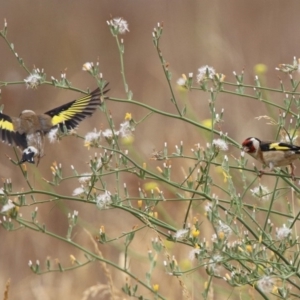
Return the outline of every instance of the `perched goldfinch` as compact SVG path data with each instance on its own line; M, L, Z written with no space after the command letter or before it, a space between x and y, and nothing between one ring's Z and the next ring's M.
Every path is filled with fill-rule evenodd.
M244 151L253 157L258 160L264 165L270 168L271 172L275 167L278 167L290 165L291 167L291 174L294 178L294 167L292 163L296 159L300 158L300 147L291 144L280 142L262 141L254 137L250 137L245 140L242 144Z
M20 163L28 162L30 163L34 163L34 157L38 157L38 163L40 158L44 155L44 137L49 134L51 130L57 130L58 128L63 132L64 127L68 130L74 129L82 120L88 116L91 116L98 106L103 103L103 99L108 98L106 97L102 96L110 90L103 90L108 86L108 82L101 91L99 88L95 89L91 94L65 104L54 109L48 111L43 114L37 114L31 110L26 110L22 111L19 117L11 117L4 114L0 113L0 140L14 146L21 148L22 152L22 157Z

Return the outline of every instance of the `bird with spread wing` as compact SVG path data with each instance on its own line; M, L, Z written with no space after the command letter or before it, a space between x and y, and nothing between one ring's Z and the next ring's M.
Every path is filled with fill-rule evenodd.
M34 163L34 157L37 157L38 162L44 154L44 137L49 134L52 130L56 130L59 128L62 132L65 128L68 130L72 130L85 118L92 115L98 106L101 105L106 97L104 95L110 90L104 88L107 88L108 82L102 89L98 88L96 89L88 95L65 104L41 114L37 114L31 110L26 110L22 111L19 117L11 117L0 112L0 140L10 145L19 147L22 151L22 157L19 163L29 162L30 163Z

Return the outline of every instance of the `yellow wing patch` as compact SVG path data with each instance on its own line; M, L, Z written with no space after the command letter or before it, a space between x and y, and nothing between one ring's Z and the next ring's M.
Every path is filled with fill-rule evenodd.
M75 101L70 107L66 108L66 110L62 110L62 111L57 114L59 115L54 115L52 118L52 124L55 125L65 122L73 118L76 114L80 114L85 112L86 108L89 106L91 98L91 95L88 95Z
M4 119L0 119L0 129L10 131L14 131L14 127L12 122L9 121Z
M291 150L291 148L287 146L278 145L280 144L278 143L272 143L269 145L269 149L282 150Z

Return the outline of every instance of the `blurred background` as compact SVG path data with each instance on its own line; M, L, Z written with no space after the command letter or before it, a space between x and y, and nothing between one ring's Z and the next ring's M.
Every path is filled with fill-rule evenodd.
M187 103L188 110L187 115L199 122L210 117L208 106L209 95L202 92L181 93L176 87L176 81L183 74L193 72L195 78L198 68L204 65L213 66L218 73L226 74L226 81L236 82L233 71L239 73L244 70L246 83L253 84L256 64L264 64L266 68L259 75L263 84L269 87L279 87L278 74L288 86L289 79L274 69L280 63L292 63L294 55L299 57L300 36L299 31L299 1L224 0L206 1L113 1L57 1L21 1L11 0L0 3L0 25L6 18L8 25L8 39L14 44L15 50L30 70L36 67L45 70L49 81L51 75L58 79L64 71L74 86L83 89L96 87L93 78L81 69L85 62L99 62L101 72L110 85L109 97L126 98L120 72L119 53L106 21L114 17L121 17L128 21L130 31L124 35L125 55L124 61L127 81L133 93L133 99L171 113L177 113L170 100L171 94L152 40L152 31L159 21L164 23L164 31L161 43L161 50L173 75L172 81L180 107ZM37 276L27 267L29 260L40 260L42 267L48 256L53 263L56 258L66 266L70 265L69 255L74 254L78 260L84 261L82 253L70 246L39 233L22 230L12 233L0 229L1 238L0 247L0 291L4 290L6 279L11 278L10 299L83 299L84 293L98 284L108 284L101 265L94 263L75 271ZM79 210L80 225L75 231L75 241L94 251L93 245L84 228L93 235L97 234L100 226L104 225L109 236L114 237L138 224L136 219L116 210L99 211L94 207L68 201L39 205L39 221L59 235L66 235L68 225L66 213ZM206 143L207 134L187 124L154 114L136 128L134 144L131 149L140 163L145 162L153 169L162 163L148 160L154 150L162 150L165 141L171 153L182 140L187 151L197 143ZM67 137L57 144L47 144L45 156L38 167L28 166L29 179L35 189L44 189L69 196L79 184L76 180L68 181L57 187L49 187L41 178L52 179L50 166L53 162L62 163L64 175L71 175L71 164L80 173L89 171L87 163L90 155L94 155L95 149L87 150L79 138ZM263 139L274 139L275 128L265 125L266 120L256 121L255 117L270 113L262 103L242 97L220 94L216 104L216 110L225 109L222 131L240 143L249 136L257 136ZM0 104L4 104L4 113L16 117L23 109L32 109L38 112L44 112L77 98L80 94L44 85L34 89L26 88L25 84L2 87ZM151 239L156 235L149 229L137 236L132 247L131 269L144 279L147 268L147 250L151 249ZM20 66L4 41L0 39L0 82L23 81L28 75ZM5 144L0 144L0 175L3 180L12 179L14 191L28 190L27 185L18 167L12 164L4 154L15 157L13 149ZM182 299L182 290L176 278L167 277L161 267L163 258L158 263L160 271L155 276L162 293L169 299ZM117 128L124 119L125 113L130 112L135 120L143 118L147 111L129 104L108 101L107 104ZM177 205L173 202L164 206L161 212L172 225L179 229L182 225L186 204ZM108 127L102 113L98 110L93 116L79 125L78 133L82 135L94 129L104 129ZM202 277L196 272L185 279L194 299L202 299L201 294L206 272L199 272ZM118 264L122 257L123 243L99 245L104 257ZM137 195L138 187L144 183L133 177L121 178L126 182L131 195ZM111 268L112 276L116 289L120 290L125 281L118 272ZM178 171L174 179L184 180L184 173L179 169L194 165L180 161L173 168ZM220 291L216 290L212 299L225 299L232 291L229 287ZM185 261L190 250L183 247L176 255L178 261ZM268 100L282 102L282 95L265 95ZM33 207L22 209L22 215L30 217ZM203 205L199 206L192 214L203 214ZM94 299L109 299L102 292ZM238 155L240 150L233 148L231 153ZM229 299L238 299L238 292ZM216 174L216 181L224 180ZM113 189L114 180L108 185Z

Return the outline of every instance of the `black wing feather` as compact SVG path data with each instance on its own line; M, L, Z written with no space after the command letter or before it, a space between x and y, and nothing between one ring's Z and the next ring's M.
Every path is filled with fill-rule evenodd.
M107 83L102 90L102 91L98 88L94 90L91 94L75 100L60 106L45 113L51 117L53 126L59 125L61 130L62 130L64 126L69 130L74 128L85 118L92 115L96 108L103 103L103 99L108 98L103 96L105 94L110 90L103 90L107 87L108 83Z
M278 151L276 150L285 151L293 151L298 152L300 151L300 147L292 144L281 142L261 142L260 146L262 151ZM277 144L279 146L277 147L271 147L269 146L273 144ZM283 148L280 148L281 147Z
M27 148L27 144L26 135L24 134L20 134L19 132L15 131L15 129L12 118L7 115L0 113L0 136L2 141L9 144L10 145L21 147L23 149Z

